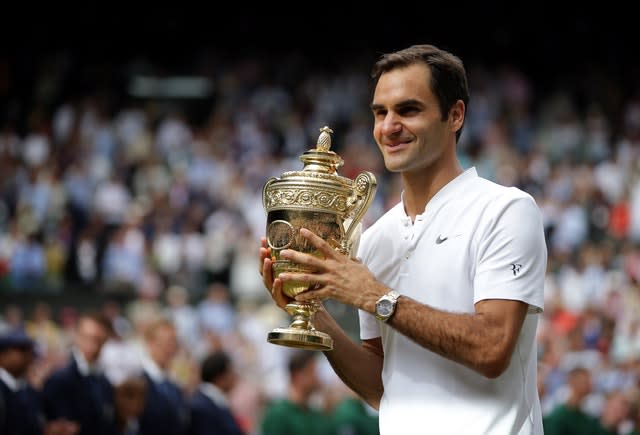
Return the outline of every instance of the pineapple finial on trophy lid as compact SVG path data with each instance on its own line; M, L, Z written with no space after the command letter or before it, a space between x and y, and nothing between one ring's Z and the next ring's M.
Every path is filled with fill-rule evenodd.
M327 126L323 126L325 127L320 128L320 134L317 141L316 148L318 151L325 152L329 152L331 145L331 135L333 132L333 130Z
M317 140L316 147L305 152L300 158L305 164L304 171L309 172L318 172L331 174L335 174L338 167L342 166L344 162L341 157L334 152L330 150L332 140L331 135L334 131L327 126L320 128L320 134Z

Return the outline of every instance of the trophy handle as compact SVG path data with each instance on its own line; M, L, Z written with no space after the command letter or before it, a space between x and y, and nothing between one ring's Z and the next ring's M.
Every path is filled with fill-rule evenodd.
M377 187L377 181L375 176L371 172L363 171L355 178L353 186L354 194L350 200L354 206L352 210L352 218L345 233L340 249L343 254L350 254L351 246L351 239L353 232L358 226L361 220L370 206L374 198Z
M267 191L271 184L277 180L279 179L276 177L270 177L266 182L263 187L262 194L262 199L263 207L265 211L268 210L268 203L267 205L268 200Z

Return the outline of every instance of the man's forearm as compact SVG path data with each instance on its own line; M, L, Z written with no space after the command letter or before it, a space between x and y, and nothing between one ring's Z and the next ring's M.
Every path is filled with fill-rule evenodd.
M372 346L356 344L343 330L327 311L321 310L316 314L315 323L317 328L329 334L334 340L334 350L323 352L334 370L344 383L354 391L370 405L377 410L383 392L383 388L381 376L383 363L383 356L381 351Z
M450 313L435 309L404 296L399 303L396 312L390 322L392 327L418 344L444 357L460 363L490 378L497 376L505 370L509 361L527 309L527 305L517 301L486 301L481 303L488 307L494 307L483 312L469 313Z

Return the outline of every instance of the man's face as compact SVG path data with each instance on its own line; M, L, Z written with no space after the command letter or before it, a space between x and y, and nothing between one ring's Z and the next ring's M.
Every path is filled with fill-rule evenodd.
M175 328L165 325L156 329L148 339L147 344L149 352L152 358L161 368L165 369L169 366L179 349Z
M143 378L132 378L134 379L129 379L116 387L114 396L116 408L120 415L125 418L134 418L139 416L143 411L145 403L146 383Z
M443 122L438 100L429 87L431 76L430 69L421 62L406 67L394 69L383 74L378 81L371 106L374 117L373 135L381 151L387 169L393 172L407 172L420 171L432 165L441 157L448 146L455 144L455 131L452 126L451 117Z
M75 340L76 347L77 347L87 361L91 364L95 363L99 356L102 347L108 338L108 332L105 327L93 319L85 318L81 318L77 326Z
M30 366L34 358L34 354L31 347L10 347L0 351L0 367L3 368L13 376L17 378L21 378L25 377Z

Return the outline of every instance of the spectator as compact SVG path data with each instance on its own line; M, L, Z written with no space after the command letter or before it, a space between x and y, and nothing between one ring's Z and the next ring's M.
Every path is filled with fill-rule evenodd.
M596 418L584 412L581 407L582 407L586 398L592 391L592 385L591 374L586 368L578 367L571 370L568 375L569 395L565 403L558 406L547 416L543 418L544 432L547 435L595 435L604 434Z
M288 365L289 378L289 389L286 398L279 399L267 406L262 422L262 435L322 435L334 433L329 415L322 410L312 405L311 399L314 394L319 392L322 386L317 369L317 355L314 351L298 350L291 355Z
M149 324L145 334L145 353L143 357L142 364L147 385L144 410L140 419L140 434L145 435L184 435L188 427L189 414L186 400L180 387L169 378L168 370L179 349L179 345L175 328L169 320L159 319Z
M113 388L97 365L101 350L111 332L110 325L106 319L99 315L91 313L85 313L79 316L76 327L73 347L70 360L67 366L57 370L46 379L42 392L45 414L48 421L56 420L62 418L75 422L80 426L78 435L112 435L116 433L114 409Z
M26 376L34 356L35 342L21 330L11 330L0 335L0 434L7 435L74 435L78 430L78 425L63 419L52 421L45 425L44 417L40 397L34 388L26 382Z
M210 354L201 364L201 384L189 403L191 415L189 435L206 435L211 433L212 428L216 428L215 435L241 435L245 433L229 406L228 399L229 394L236 384L238 376L231 359L225 352L220 351Z

